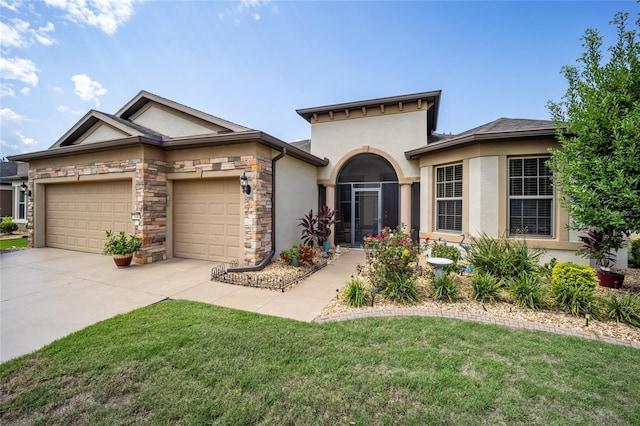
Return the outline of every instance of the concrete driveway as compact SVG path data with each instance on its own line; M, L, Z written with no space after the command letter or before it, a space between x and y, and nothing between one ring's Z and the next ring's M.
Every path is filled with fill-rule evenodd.
M39 248L0 255L0 362L31 352L68 334L113 316L169 298L191 300L304 321L312 321L335 295L336 288L340 288L354 271L356 264L365 260L361 250L352 250L285 293L230 285L209 281L212 262L187 259L173 259L145 265L135 264L128 268L118 269L110 257L51 248Z

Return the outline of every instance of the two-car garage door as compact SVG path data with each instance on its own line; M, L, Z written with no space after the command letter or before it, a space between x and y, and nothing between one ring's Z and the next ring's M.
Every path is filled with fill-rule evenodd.
M121 231L133 233L133 225L130 214L132 210L132 183L131 180L115 181L46 185L46 246L88 252L101 253L106 230Z

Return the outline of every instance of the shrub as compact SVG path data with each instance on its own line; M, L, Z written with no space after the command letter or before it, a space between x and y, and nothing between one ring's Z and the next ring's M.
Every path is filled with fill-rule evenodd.
M19 225L13 221L12 217L4 217L0 223L0 232L9 234L13 234L13 232L17 231L19 227Z
M405 304L409 304L418 301L419 297L415 282L416 278L412 275L408 276L403 276L397 275L396 278L388 282L386 287L383 292L385 296L394 301Z
M544 304L546 288L543 282L538 274L529 272L523 272L520 276L509 281L508 287L513 298L516 304L535 310L541 308Z
M473 239L474 243L469 251L468 259L475 271L484 271L506 280L510 278L518 277L522 272L538 272L540 268L538 261L543 252L542 250L529 248L524 240L520 239L513 239L504 237L494 238L483 233L481 236Z
M598 282L595 274L595 270L587 265L577 264L570 262L559 263L553 268L551 286L552 292L555 299L561 308L575 316L590 313L595 319L599 319L599 313L598 301L595 295L595 288Z
M608 317L617 321L618 322L623 322L636 327L640 327L640 296L629 292L619 297L614 294L609 299L605 301L605 305L606 313Z
M450 302L455 302L458 298L459 290L458 285L455 281L453 277L444 274L432 281L431 289L433 297L438 300Z
M444 258L452 260L454 263L445 267L444 270L445 273L458 272L461 270L457 263L463 258L460 252L455 246L439 243L435 242L432 248L430 256Z
M629 257L629 261L635 265L635 266L640 267L640 239L635 239L637 240L630 240L629 243L628 249Z
M501 285L500 280L487 272L481 271L473 275L471 279L471 283L472 295L476 301L494 303L500 291Z
M110 229L106 233L106 239L104 243L103 252L104 255L126 255L134 253L140 249L142 245L142 239L132 234L128 238L122 230L118 234L114 234Z
M342 300L347 304L351 306L359 307L364 306L369 304L371 295L369 290L365 286L361 279L353 277L347 282L347 285L342 295Z
M366 258L369 268L367 273L370 280L378 292L383 292L389 282L415 276L416 272L416 265L419 248L414 244L409 233L405 231L405 227L402 224L390 231L389 228L382 228L380 235L375 236L369 235L364 238L364 245Z

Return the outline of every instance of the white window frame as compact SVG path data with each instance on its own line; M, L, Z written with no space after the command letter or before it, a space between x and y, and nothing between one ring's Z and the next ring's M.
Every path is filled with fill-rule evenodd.
M24 183L27 184L27 181L12 181L13 194L14 194L13 198L14 200L12 216L14 223L26 223L27 219L28 197L26 193L22 191L20 186ZM24 204L24 217L19 217L20 208L20 204Z
M511 184L512 180L511 171L511 161L516 160L523 161L527 159L535 159L539 162L541 160L546 161L550 159L550 156L540 155L536 156L510 157L507 160L507 195L508 199L507 204L507 228L509 236L522 236L538 238L554 238L555 234L555 189L551 184L551 195L539 195L539 179L544 178L552 179L552 173L548 176L540 175L539 170L535 175L525 176L528 178L534 178L538 180L537 190L538 195L524 195L524 188L523 195L511 195ZM527 232L523 233L512 232L511 200L550 200L550 225L549 234L531 233ZM514 177L524 179L524 175L521 177Z
M434 214L436 231L449 232L462 232L463 208L463 186L464 174L463 163L456 163L454 164L449 164L435 167L434 174L435 172L435 180L434 178L435 186L435 210ZM460 229L450 229L439 226L440 219L439 208L440 202L444 202L447 201L460 201L461 208L460 209ZM455 184L459 182L460 188L460 192L459 196L438 196L439 192L439 184L446 184L449 183L453 184L453 189L455 192ZM450 168L455 168L460 167L460 179L455 179L455 170L452 172L453 180L445 180L441 182L438 178L439 170Z

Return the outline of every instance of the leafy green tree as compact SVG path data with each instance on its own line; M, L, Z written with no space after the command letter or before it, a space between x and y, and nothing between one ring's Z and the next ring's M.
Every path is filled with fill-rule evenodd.
M585 51L577 61L578 65L568 65L561 69L568 82L568 89L560 102L549 102L548 106L556 126L558 138L562 148L558 150L552 150L552 160L548 163L554 172L553 183L561 191L561 204L570 212L572 229L583 229L590 227L627 234L640 232L640 38L637 30L640 26L640 17L633 28L628 28L629 13L618 12L611 23L617 27L617 43L608 48L608 54L602 52L603 38L596 29L587 29L581 39Z

